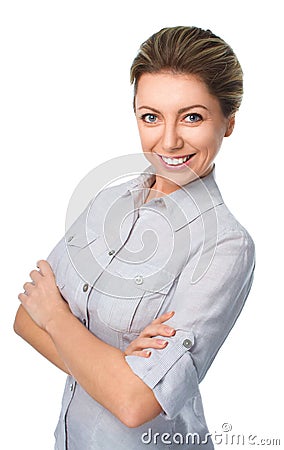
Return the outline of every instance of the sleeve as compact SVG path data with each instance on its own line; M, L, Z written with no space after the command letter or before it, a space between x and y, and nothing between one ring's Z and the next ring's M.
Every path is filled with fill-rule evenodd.
M47 261L50 265L54 274L56 275L59 263L65 250L65 237L62 237L60 240L50 252L46 258Z
M57 279L57 274L60 261L63 256L67 251L66 244L66 237L79 230L82 230L86 232L88 214L93 203L93 199L91 199L78 216L69 227L61 238L56 244L54 248L51 250L46 259L50 265Z
M182 409L188 400L196 396L199 391L198 385L205 375L213 360L240 313L251 288L255 263L255 257L254 244L249 234L244 230L236 230L225 233L218 238L214 256L207 271L197 282L192 282L193 274L197 261L194 256L187 264L180 275L171 301L166 310L175 310L175 315L166 323L176 328L176 335L167 339L168 343L164 350L151 349L152 355L147 359L134 355L126 356L126 360L134 373L142 379L144 383L150 387L163 410L161 414L167 420L173 419ZM213 251L208 246L207 251Z

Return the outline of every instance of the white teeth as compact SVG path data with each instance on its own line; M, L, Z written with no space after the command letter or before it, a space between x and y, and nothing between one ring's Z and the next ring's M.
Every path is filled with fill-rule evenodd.
M169 158L161 156L162 158L167 164L172 165L178 165L183 163L187 161L190 157L190 155L187 156L183 158Z

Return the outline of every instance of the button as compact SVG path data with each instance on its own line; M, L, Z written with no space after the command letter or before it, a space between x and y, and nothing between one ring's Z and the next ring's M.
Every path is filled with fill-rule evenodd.
M87 322L85 318L82 320L82 322L85 326Z
M87 283L83 285L83 291L86 292L87 291L89 286L88 285Z
M69 236L67 242L71 242L74 237L73 235L71 236Z
M141 285L143 282L143 277L140 275L139 275L135 277L135 280L136 284Z
M111 250L107 253L111 256L115 253L115 250Z
M187 348L188 349L192 347L192 343L191 340L187 339L186 338L183 342L183 346Z
M71 392L72 392L74 388L74 384L72 382L69 387Z

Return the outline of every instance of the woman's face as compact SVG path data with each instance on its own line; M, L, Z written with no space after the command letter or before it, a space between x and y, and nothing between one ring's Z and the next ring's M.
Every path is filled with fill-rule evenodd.
M213 161L219 150L224 136L229 136L233 130L234 122L234 117L228 118L224 117L218 99L209 93L206 85L194 76L168 73L161 73L152 74L148 73L142 75L138 83L137 92L135 100L135 110L143 152L145 152L145 156L156 169L156 186L166 194L171 192L199 177L207 175L213 169ZM174 182L177 186L173 185L168 178Z

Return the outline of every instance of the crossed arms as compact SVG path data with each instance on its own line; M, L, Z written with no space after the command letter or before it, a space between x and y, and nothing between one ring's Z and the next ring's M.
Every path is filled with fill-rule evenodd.
M161 348L165 347L152 339L151 333L169 335L166 330L166 326L161 321L172 317L173 313L165 315L141 333L140 338L135 345L134 341L125 353L120 350L105 343L92 334L71 312L67 304L62 298L56 285L54 276L51 268L47 261L42 260L38 262L39 271L35 270L30 273L32 281L24 284L25 292L18 296L22 304L18 309L14 324L14 330L19 335L50 361L63 371L73 376L78 382L92 397L106 408L128 427L136 427L156 417L162 410L151 389L134 373L125 360L125 355L134 354L143 356L142 348L152 347Z

